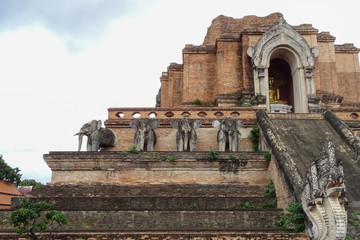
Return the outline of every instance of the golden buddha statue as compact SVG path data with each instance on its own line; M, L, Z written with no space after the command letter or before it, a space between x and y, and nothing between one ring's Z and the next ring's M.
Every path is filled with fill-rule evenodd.
M283 81L277 81L273 76L269 76L269 100L270 104L287 104L287 101L284 101L280 99L280 91L279 87L285 84L284 83Z

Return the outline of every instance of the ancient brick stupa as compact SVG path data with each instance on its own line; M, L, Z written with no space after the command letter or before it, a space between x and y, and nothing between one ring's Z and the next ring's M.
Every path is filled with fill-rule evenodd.
M109 108L104 129L99 121L92 121L84 125L79 134L81 141L83 135L88 136L88 151L72 152L51 152L43 156L52 171L52 183L33 191L31 195L35 200L53 200L72 222L56 233L56 239L308 239L345 239L346 234L355 238L359 229L347 223L347 219L355 217L359 208L360 194L358 190L360 141L358 137L360 106L360 75L358 49L352 44L336 45L329 32L320 32L310 24L290 26L279 12L265 17L249 16L239 19L222 16L213 19L202 46L186 45L183 51L183 63L171 63L161 77L161 84L155 108ZM296 226L290 224L284 230L278 223L285 208L292 202L301 203L305 213L305 233L280 233L286 230L293 231ZM11 228L0 234L2 239L14 239ZM276 194L264 194L276 189ZM0 212L4 217L8 212Z

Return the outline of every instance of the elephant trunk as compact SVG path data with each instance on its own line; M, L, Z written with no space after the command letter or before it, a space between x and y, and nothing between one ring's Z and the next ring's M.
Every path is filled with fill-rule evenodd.
M82 146L83 134L79 133L78 136L79 134L78 143L78 151L80 151Z
M187 151L188 145L189 136L189 132L187 131L185 131L184 134L184 151Z
M232 148L232 144L233 138L232 140L232 135L230 132L228 135L229 149L230 152L234 150Z

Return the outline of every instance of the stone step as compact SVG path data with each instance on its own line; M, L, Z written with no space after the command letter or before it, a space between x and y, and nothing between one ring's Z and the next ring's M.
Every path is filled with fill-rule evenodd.
M82 231L89 229L93 231L102 230L157 230L204 230L202 229L215 230L220 229L225 230L258 231L256 230L270 229L274 230L276 227L275 223L280 218L282 211L278 209L272 210L263 209L259 210L201 210L191 209L193 210L149 210L143 211L139 210L119 211L62 211L70 220L69 224L65 226L65 229Z
M112 232L108 230L105 232L97 231L99 232L92 232L86 231L82 232L78 231L74 232L69 231L60 233L56 232L56 236L60 239L74 240L85 239L93 240L98 239L127 240L170 240L168 239L177 240L222 240L226 239L257 240L308 240L310 239L308 235L300 233L282 233L265 229L264 230L255 232L247 231L211 230L193 231L186 230L174 231L120 231ZM14 234L2 233L0 229L0 239L7 240L14 240ZM47 240L45 233L42 238L43 240Z
M276 228L275 223L283 212L279 209L271 210L198 210L195 209L191 210L149 210L143 211L139 210L119 211L63 211L66 217L70 220L68 224L58 231L80 231L91 230L92 232L109 230L110 231L167 231L172 231L179 230L183 231L208 230L213 230L252 231L266 230L271 231L280 230ZM6 219L10 216L10 211L1 211L0 215ZM7 224L2 227L3 231L15 230Z
M135 232L141 236L144 231L155 237L166 232L178 232L186 235L194 233L200 237L215 236L214 233L220 234L225 237L230 233L234 236L237 234L253 234L250 236L259 236L256 234L269 234L273 237L267 239L278 239L275 237L284 236L279 233L285 230L278 228L275 223L283 212L279 209L271 210L219 210L215 211L211 210L170 210L124 211L62 211L69 220L69 223L56 231L63 234L70 232L80 234L96 234L94 233L109 234L116 233L123 234ZM15 229L8 224L4 224L0 230L0 234L9 233L15 234ZM1 219L7 219L10 215L11 211L0 211L0 215ZM278 238L282 240L288 238ZM118 238L109 238L113 240ZM254 238L258 240L263 238Z
M232 184L147 184L131 186L130 185L98 184L92 184L47 185L45 185L33 190L30 196L37 197L117 197L263 197L266 185L254 185Z
M35 200L40 201L46 200L55 203L58 210L80 210L78 211L87 210L170 210L174 209L181 210L197 209L208 210L224 210L247 209L273 209L277 207L276 198L252 197L40 197Z

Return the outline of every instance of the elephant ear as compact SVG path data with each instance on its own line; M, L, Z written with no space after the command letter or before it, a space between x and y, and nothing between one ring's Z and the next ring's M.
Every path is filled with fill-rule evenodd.
M177 120L173 119L173 121L172 119L170 123L172 127L172 128L177 129L178 129L179 125L179 122Z
M220 121L216 119L217 120L213 120L212 122L212 126L215 128L220 129L221 123Z
M131 127L136 130L137 130L138 120L136 119L132 119L129 124L130 126Z
M149 125L150 129L155 129L159 127L159 121L157 120L153 120L149 122L151 123Z
M236 129L241 129L239 128L243 127L243 122L240 120L236 120Z
M193 123L193 129L197 129L200 128L201 124L202 126L201 120L195 120Z

